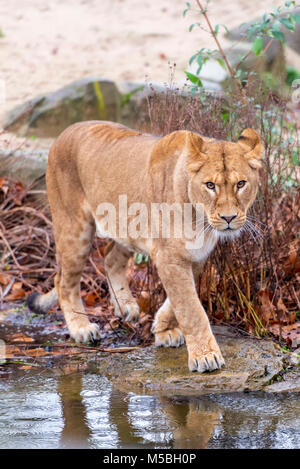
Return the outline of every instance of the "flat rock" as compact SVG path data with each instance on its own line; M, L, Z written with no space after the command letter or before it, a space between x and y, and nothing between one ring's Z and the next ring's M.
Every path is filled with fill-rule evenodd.
M284 355L276 344L269 341L246 338L234 335L227 328L215 327L215 333L227 365L221 370L202 374L189 372L187 365L187 351L185 346L177 349L171 348L159 348L151 347L138 350L128 354L113 354L101 360L99 371L108 375L118 389L125 392L136 391L142 391L167 395L180 395L185 396L218 393L263 390L282 369L284 365Z
M270 385L265 388L265 391L275 393L300 392L300 370L296 371L298 372L293 371L291 372L287 372L287 373L283 375L283 379L281 381L277 381Z

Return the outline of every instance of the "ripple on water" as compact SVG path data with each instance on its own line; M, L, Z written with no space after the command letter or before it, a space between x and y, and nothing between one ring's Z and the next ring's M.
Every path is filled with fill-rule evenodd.
M300 448L300 394L286 394L240 393L184 398L170 398L147 395L139 395L132 392L125 394L115 389L107 378L94 374L85 374L75 373L63 376L43 371L12 380L0 380L0 448L48 448L71 447L116 448L238 448Z

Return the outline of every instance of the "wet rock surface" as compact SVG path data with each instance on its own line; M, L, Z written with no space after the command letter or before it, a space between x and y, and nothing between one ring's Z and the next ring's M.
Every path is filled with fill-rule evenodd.
M296 392L300 392L300 371L299 369L296 371L292 371L288 373L283 375L282 379L279 381L277 381L270 385L266 387L265 391L269 392L278 393Z
M285 362L285 358L279 347L270 341L251 339L238 336L225 327L214 327L215 333L227 365L221 370L201 374L189 372L187 365L187 353L185 345L178 349L150 347L133 352L125 356L116 355L104 358L101 363L99 371L108 375L120 391L128 392L135 390L168 395L183 395L187 396L205 394L244 391L252 391L263 390L282 369Z
M252 391L263 391L279 393L286 392L300 392L300 367L290 362L295 354L283 352L278 345L270 340L262 340L243 336L230 327L222 326L213 326L214 332L226 362L225 367L217 371L199 374L190 372L187 365L188 359L186 347L174 348L138 347L138 343L128 342L128 337L124 336L120 337L112 331L98 343L93 344L88 354L89 345L82 347L80 360L90 372L107 377L119 392L132 392L166 396L194 396ZM74 347L71 342L61 314L41 316L36 317L24 308L17 310L12 306L0 312L0 337L9 343L9 337L16 332L25 333L34 339L34 346L48 342L58 348L61 341L69 347ZM71 367L76 357L67 354L64 359ZM59 360L52 363L52 369L60 368L62 364ZM58 328L53 325L53 321L61 323ZM106 351L105 347L109 348L110 352ZM293 370L286 373L286 369Z

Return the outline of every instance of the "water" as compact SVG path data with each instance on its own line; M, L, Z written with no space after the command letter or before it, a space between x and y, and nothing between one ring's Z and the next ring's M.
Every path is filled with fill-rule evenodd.
M284 394L278 395L257 393L212 395L195 398L170 398L130 393L125 395L114 388L108 379L100 375L89 373L75 373L63 376L56 371L39 371L24 373L12 378L0 378L0 448L168 448L300 448L300 394Z

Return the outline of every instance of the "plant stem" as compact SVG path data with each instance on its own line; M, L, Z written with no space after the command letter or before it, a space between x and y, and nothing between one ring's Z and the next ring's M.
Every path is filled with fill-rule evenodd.
M196 2L207 23L211 33L216 43L220 53L225 63L229 73L233 81L235 87L243 102L245 105L247 101L242 88L240 84L236 78L224 51L215 33L211 23L207 15L205 10L199 0L196 0Z
M236 67L236 71L239 68L243 61L245 61L250 55L250 54L254 52L251 50L250 49L247 53L238 64ZM266 53L273 41L273 37L267 44L260 54L261 57L264 53Z

